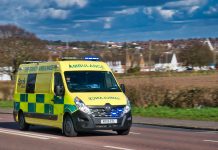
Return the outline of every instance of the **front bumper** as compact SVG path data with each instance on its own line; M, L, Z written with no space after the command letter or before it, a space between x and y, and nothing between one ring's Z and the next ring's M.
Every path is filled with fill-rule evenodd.
M76 112L72 114L73 124L74 122L74 127L76 131L80 131L97 130L125 130L130 128L132 123L132 119L131 112L129 112L121 117L117 118L103 117L94 117L91 115L86 114L80 111L76 111ZM101 124L101 119L117 119L117 123L115 124Z

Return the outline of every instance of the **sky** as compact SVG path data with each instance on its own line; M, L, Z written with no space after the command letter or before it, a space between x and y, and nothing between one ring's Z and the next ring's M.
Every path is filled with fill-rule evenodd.
M218 0L0 0L0 24L14 24L36 34L39 38L49 40L75 41L79 40L84 41L118 41L122 42L129 41L160 40L196 38L218 37Z

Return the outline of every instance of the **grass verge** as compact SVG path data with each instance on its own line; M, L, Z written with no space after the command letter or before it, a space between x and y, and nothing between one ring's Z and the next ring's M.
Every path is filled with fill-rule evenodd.
M188 109L183 108L179 108L161 107L155 107L151 106L151 107L144 108L136 107L132 107L132 114L135 116L151 117L160 118L166 118L181 119L194 120L213 121L218 121L218 108L215 108L207 107L199 109L197 108L186 108ZM13 108L13 101L4 101L0 100L0 108Z
M0 100L0 108L13 108L13 101L6 101Z
M218 121L218 108L215 108L207 107L199 109L197 108L188 108L186 109L182 108L178 108L160 107L151 107L153 106L145 108L134 107L132 108L132 112L134 116L152 117L161 118L169 118L178 119L193 120L212 121Z

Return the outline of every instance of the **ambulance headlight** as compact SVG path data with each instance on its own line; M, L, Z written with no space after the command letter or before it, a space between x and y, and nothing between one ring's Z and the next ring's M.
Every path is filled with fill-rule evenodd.
M131 110L131 107L130 102L128 98L126 98L127 102L127 104L124 108L124 114L127 113Z
M80 98L76 97L74 100L75 103L78 109L83 112L89 114L91 114L91 111L90 110L84 103Z

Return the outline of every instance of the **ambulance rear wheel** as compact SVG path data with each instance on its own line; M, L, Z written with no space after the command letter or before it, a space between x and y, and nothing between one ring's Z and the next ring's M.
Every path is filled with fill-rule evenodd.
M118 135L128 135L130 130L131 129L127 129L125 130L118 130L116 131Z
M75 131L72 119L69 115L66 115L64 118L63 128L63 132L65 136L72 137L73 137L77 136L77 132Z
M19 112L18 119L19 129L22 130L28 130L29 128L29 124L26 123L25 118L23 112Z

